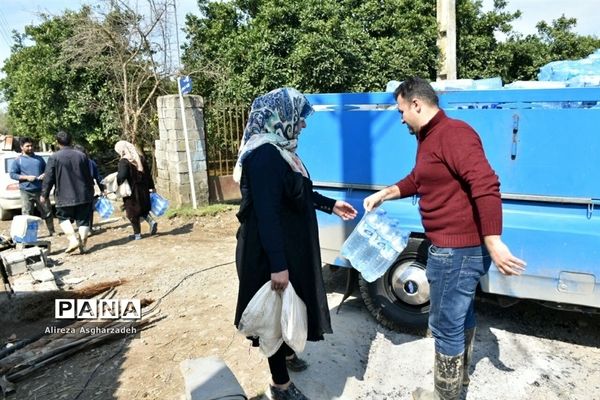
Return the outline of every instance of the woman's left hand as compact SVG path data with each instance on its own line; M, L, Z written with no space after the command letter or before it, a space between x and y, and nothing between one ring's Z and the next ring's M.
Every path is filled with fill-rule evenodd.
M337 200L334 205L333 212L334 213L344 220L350 220L355 218L357 214L356 209L350 204L345 201Z

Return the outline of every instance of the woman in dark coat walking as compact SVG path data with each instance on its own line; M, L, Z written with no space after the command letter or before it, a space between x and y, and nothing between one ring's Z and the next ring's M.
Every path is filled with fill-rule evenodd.
M281 293L290 282L307 307L309 341L323 340L323 333L332 333L329 312L321 269L320 249L315 209L330 213L334 213L344 219L353 219L357 211L347 202L333 200L314 192L308 173L296 152L298 137L306 124L305 119L314 111L305 96L290 87L275 90L257 98L253 102L234 173L234 179L241 183L242 201L237 216L241 224L237 234L236 262L239 280L239 289L235 321L237 327L248 303L265 282L271 281L271 289ZM268 358L272 381L269 389L273 399L307 399L290 380L287 367L298 366L305 368L291 349L284 343L274 355ZM254 345L258 345L257 338L253 338Z
M143 156L139 154L134 145L125 141L120 141L115 144L114 150L119 154L121 158L118 165L117 180L117 184L120 185L126 180L131 188L131 196L125 197L123 199L126 215L132 226L134 234L130 237L135 240L141 239L141 227L140 220L143 218L149 224L150 234L153 235L157 233L157 222L153 220L149 213L151 208L150 192L155 190L154 182L148 166Z

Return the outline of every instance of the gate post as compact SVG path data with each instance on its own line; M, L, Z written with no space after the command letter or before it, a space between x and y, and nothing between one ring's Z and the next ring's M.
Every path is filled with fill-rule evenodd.
M158 96L157 103L159 130L159 139L155 141L155 151L157 170L156 188L159 193L169 199L173 206L192 205L189 171L186 155L185 142L178 95ZM198 206L208 205L209 200L206 155L206 142L204 128L204 104L202 96L192 95L184 95L184 104L186 123L188 129L189 141L192 163L192 170Z

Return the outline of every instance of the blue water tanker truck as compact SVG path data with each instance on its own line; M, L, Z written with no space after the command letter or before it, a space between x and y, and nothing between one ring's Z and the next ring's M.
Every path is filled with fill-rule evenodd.
M505 277L493 266L481 282L481 291L504 300L532 299L550 306L587 312L599 312L600 301L600 88L504 89L494 90L467 90L438 92L441 106L449 116L466 121L480 134L488 160L500 179L503 208L503 239L515 256L527 261L527 269L521 277ZM365 197L403 178L414 166L417 142L401 122L392 93L347 93L343 94L316 94L307 96L316 109L300 139L299 152L310 173L316 190L327 196L348 201L360 212L354 221L343 222L337 216L318 213L322 258L324 263L349 268L346 296L352 291L357 274L350 263L340 255L341 246L364 212L362 202ZM401 222L402 228L410 232L408 245L382 277L371 283L360 278L361 295L370 312L386 327L426 327L429 308L429 289L425 273L429 243L423 231L416 197L385 202L384 206L389 215Z

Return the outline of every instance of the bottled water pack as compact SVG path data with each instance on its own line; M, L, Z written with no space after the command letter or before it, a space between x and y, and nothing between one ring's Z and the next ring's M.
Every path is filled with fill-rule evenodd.
M385 273L404 249L408 241L409 233L401 229L399 221L388 217L386 211L380 207L364 215L342 246L341 255L350 261L355 269L357 269L368 282L373 282Z

